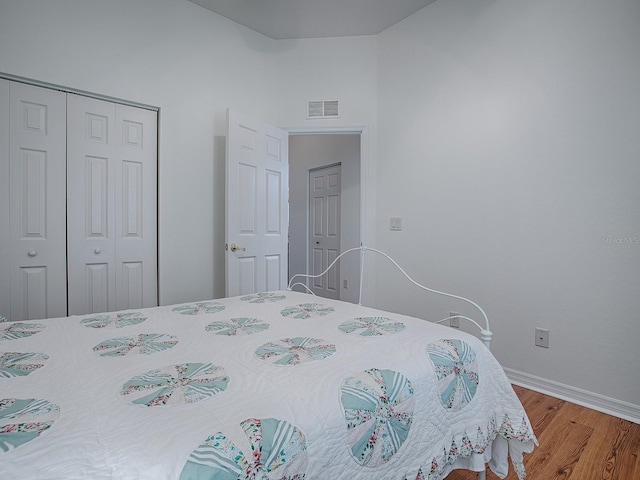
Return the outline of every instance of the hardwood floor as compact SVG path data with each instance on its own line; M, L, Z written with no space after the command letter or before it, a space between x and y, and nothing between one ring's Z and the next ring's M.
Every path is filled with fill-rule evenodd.
M531 454L525 454L524 461L527 472L527 480L640 480L640 425L564 401L519 387L513 387L526 410L540 444ZM470 472L453 471L446 480L471 480L477 477ZM517 476L510 464L510 471L505 480L517 480ZM486 480L499 480L496 475L488 471Z

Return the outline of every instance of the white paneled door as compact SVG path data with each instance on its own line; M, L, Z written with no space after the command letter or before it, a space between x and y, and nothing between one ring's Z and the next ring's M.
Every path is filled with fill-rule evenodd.
M66 156L65 93L0 79L0 315L11 320L25 320L67 315L66 284L66 201L65 184Z
M309 257L311 264L311 271L313 275L320 275L335 260L340 253L341 189L341 164L311 170L309 174ZM326 298L340 299L340 266L338 261L327 274L321 277L311 279L310 288L315 294Z
M157 112L108 102L77 95L0 79L0 316L13 321L154 306L157 299Z
M68 100L67 173L69 314L81 314L152 306L157 305L157 234L156 230L157 126L156 112L70 94Z
M283 130L243 116L229 109L228 121L226 184L226 296L232 296L286 288L288 270L288 134Z
M116 105L116 115L117 159L115 180L116 236L116 295L117 309L148 307L158 305L157 281L157 112L123 105Z

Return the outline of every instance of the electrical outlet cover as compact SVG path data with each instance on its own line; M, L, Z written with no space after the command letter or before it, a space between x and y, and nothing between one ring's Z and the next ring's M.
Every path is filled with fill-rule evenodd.
M541 347L545 348L549 348L549 330L542 328L535 328L535 345Z

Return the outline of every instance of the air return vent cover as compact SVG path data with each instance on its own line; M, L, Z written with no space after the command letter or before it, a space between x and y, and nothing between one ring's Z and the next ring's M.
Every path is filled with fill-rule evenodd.
M339 118L339 109L338 100L316 100L312 101L307 101L307 118L311 119L318 118Z

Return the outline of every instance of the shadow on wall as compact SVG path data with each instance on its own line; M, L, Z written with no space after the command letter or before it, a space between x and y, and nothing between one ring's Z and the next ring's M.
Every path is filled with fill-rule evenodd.
M213 283L214 287L213 298L222 298L225 294L225 280L226 276L225 263L225 196L226 188L225 184L226 168L226 136L214 136L213 139L214 162L213 167L213 179L214 201L212 222L213 234L213 248L215 249L213 257Z

